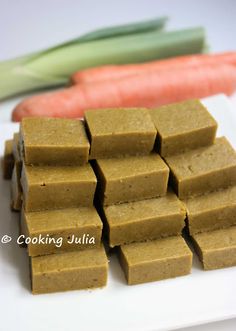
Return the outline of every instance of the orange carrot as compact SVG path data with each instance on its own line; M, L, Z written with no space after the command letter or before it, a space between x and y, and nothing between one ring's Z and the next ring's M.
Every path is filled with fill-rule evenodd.
M236 88L236 69L232 65L206 65L199 67L191 67L158 72L146 72L139 74L132 75L119 79L111 81L106 81L90 84L75 85L66 89L51 93L35 96L27 99L20 103L14 110L12 117L14 121L20 121L23 117L32 116L41 116L60 117L77 118L83 116L84 110L89 109L113 107L155 107L161 105L193 98L200 98L219 93L232 94Z
M142 72L147 71L172 69L173 68L179 68L189 66L197 66L205 64L231 64L236 66L236 52L228 52L226 53L222 53L210 55L211 54L202 54L181 56L168 59L149 62L137 64L117 65L110 65L92 68L79 71L75 73L71 76L71 84L91 83L106 80L116 79L121 78L125 76Z

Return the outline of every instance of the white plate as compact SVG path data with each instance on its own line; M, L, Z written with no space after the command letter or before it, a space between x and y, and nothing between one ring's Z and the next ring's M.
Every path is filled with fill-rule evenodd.
M0 330L8 331L19 330L26 331L59 330L101 330L105 331L126 330L169 330L202 323L236 317L236 268L231 268L212 271L202 271L200 264L195 256L191 275L168 280L127 287L123 274L115 256L111 256L108 287L92 291L77 291L45 295L33 296L30 291L28 260L25 249L19 248L15 242L18 232L18 214L9 212L9 182L0 179L0 238L6 233L14 238L10 244L1 244L0 251ZM227 98L223 96L206 99L205 103L213 115L219 121L219 134L227 136L236 148L236 142L235 130L236 124L236 117ZM13 132L17 131L17 124L0 124L0 133L1 155L3 150L3 141L12 137Z

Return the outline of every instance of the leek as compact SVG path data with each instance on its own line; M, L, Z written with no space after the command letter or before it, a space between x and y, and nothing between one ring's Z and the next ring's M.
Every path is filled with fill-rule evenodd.
M14 65L21 64L25 62L29 61L37 57L60 48L62 48L74 44L84 42L109 38L124 35L137 33L163 29L168 19L167 17L161 17L150 20L132 23L130 24L114 26L100 29L87 33L79 37L69 41L56 46L50 48L46 50L37 52L32 54L20 57L12 60L0 62L0 70L9 68Z
M16 94L43 88L58 86L67 84L69 76L76 71L82 69L95 66L107 64L117 64L141 62L161 58L185 54L198 53L203 50L205 42L204 30L201 28L196 28L170 32L159 32L167 19L162 18L146 22L137 23L120 27L116 27L98 30L71 41L44 51L33 54L16 59L0 63L0 100Z

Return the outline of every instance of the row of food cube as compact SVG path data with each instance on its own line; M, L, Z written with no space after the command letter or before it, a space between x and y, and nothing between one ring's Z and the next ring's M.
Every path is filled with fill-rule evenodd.
M219 228L234 224L234 189L227 186L235 184L235 153L225 138L219 138L214 142L217 124L198 101L190 101L182 104L163 107L153 112L154 123L159 127L157 137L152 138L152 144L156 140L157 148L169 166L155 153L150 154L150 140L147 145L150 134L142 130L146 123L134 114L138 110L110 110L90 112L86 122L91 146L86 158L94 159L96 154L100 156L93 165L98 179L96 205L104 222L110 246L120 246L119 252L120 260L130 284L171 277L189 273L191 268L191 253L180 234L185 224L186 208L171 190L166 194L170 167L172 184L179 197L185 199L188 217L188 224L202 232L208 229ZM51 154L56 156L50 167L44 165L49 155L51 134L47 135L46 149L37 147L44 142L39 140L43 134L42 130L44 119L40 119L40 135L35 134L36 130L31 131L31 135L23 134L24 138L21 143L24 158L28 157L28 165L24 165L21 179L25 193L24 204L26 211L22 213L22 222L32 229L31 233L43 231L37 224L43 223L43 219L50 219L52 234L64 227L65 233L70 237L66 231L73 226L65 221L69 216L68 212L75 212L73 203L84 201L85 205L93 200L95 187L90 185L95 176L88 175L88 170L82 180L85 185L76 192L74 185L78 177L78 173L84 173L85 164L78 170L78 165L67 167L61 165L67 158L74 150L64 145L64 137L57 136L57 143L51 141ZM197 217L192 216L190 206L197 206L199 199L205 200L202 196L195 198L190 197L208 192L223 187L227 189L207 194L208 206L205 213L206 223L202 218L197 207ZM222 207L217 211L212 208L214 201L222 195L227 202L223 205L224 215L222 223L211 221L212 214L222 219ZM32 255L42 254L41 247L27 245ZM58 228L54 228L59 214L65 216ZM54 132L61 128L58 121L50 119L51 124L55 123ZM86 221L90 233L94 225L89 222L90 215ZM25 128L30 123L37 123L36 119L25 121ZM232 204L227 201L227 192L231 192ZM95 225L98 238L101 233L101 227ZM67 208L62 210L38 210L53 208ZM41 262L54 257L40 257ZM89 192L89 199L83 197L84 192ZM170 262L173 269L164 270ZM38 167L31 167L30 163L36 163ZM146 243L130 243L151 240ZM151 127L147 124L146 131ZM102 120L98 121L100 113ZM136 155L145 153L150 155ZM78 228L73 224L76 232ZM150 264L146 264L148 257ZM59 154L54 151L60 150ZM191 118L195 119L192 123Z

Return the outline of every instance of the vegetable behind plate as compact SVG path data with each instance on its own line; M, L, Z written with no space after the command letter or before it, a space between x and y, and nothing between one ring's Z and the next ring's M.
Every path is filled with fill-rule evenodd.
M109 80L121 78L129 75L134 74L141 73L146 71L163 70L168 70L176 68L183 68L187 66L198 66L206 64L233 64L236 68L236 52L229 52L214 54L199 54L189 55L174 57L169 59L159 60L148 62L136 64L116 65L109 65L92 68L87 69L76 72L71 76L71 83L74 84L91 83L105 80Z
M137 33L134 33L134 28L130 29L124 28L127 32L131 30L130 34L124 35L124 31L120 28L114 32L110 31L106 35L105 31L92 35L87 35L87 42L85 37L50 49L17 59L0 63L0 100L18 94L39 89L65 85L69 82L69 77L76 71L87 68L108 64L120 64L141 62L168 57L186 54L200 53L204 50L205 44L205 33L203 28L197 28L185 29L177 31L163 32L158 31L164 24L157 21L156 26L152 23L149 30L142 25L142 29L137 25ZM113 35L109 38L107 35Z
M12 117L13 121L20 121L23 117L32 116L67 117L70 118L82 117L85 110L98 108L121 107L157 107L165 104L182 101L193 98L202 98L213 94L224 93L230 96L236 89L236 67L226 64L207 64L195 67L187 67L162 71L158 70L136 74L114 80L107 80L91 84L78 84L60 91L34 96L23 101L14 108Z

